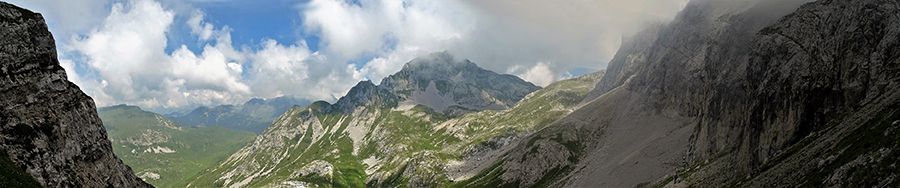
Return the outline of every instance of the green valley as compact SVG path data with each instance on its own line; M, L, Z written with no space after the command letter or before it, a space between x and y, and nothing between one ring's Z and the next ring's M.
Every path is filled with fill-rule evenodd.
M221 127L185 127L161 115L141 110L139 107L120 105L97 109L106 129L115 154L126 164L130 166L138 176L157 187L182 187L186 185L188 180L221 161L253 139L255 134L249 132L232 130Z

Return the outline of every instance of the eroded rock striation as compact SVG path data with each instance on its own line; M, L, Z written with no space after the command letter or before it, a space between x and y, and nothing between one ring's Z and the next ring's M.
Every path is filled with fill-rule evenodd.
M0 1L0 63L0 132L0 148L6 151L12 161L45 187L151 187L133 174L132 170L114 155L106 133L91 98L85 94L74 84L68 81L64 69L59 65L54 41L41 15Z

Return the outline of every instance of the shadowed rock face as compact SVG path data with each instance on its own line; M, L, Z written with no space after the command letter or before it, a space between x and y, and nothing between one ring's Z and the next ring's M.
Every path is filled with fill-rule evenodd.
M708 169L698 168L705 173L689 181L702 187L719 187L761 175L750 181L749 187L767 187L804 184L815 187L827 185L861 186L896 185L896 164L889 159L898 155L895 128L876 127L882 120L893 126L897 109L900 74L900 13L897 1L878 1L824 0L810 3L803 1L692 1L668 26L648 30L627 42L611 62L607 73L584 103L584 107L520 142L493 172L501 172L499 185L508 184L518 186L547 185L632 187L641 183L661 182L676 169L683 170L691 164L704 164L707 159L718 165ZM859 146L867 149L862 153L847 145L857 140L870 142ZM870 173L865 178L850 180L852 173ZM870 129L875 131L866 139L854 138ZM800 142L809 137L811 142Z
M513 149L501 165L503 184L526 186L566 185L580 187L632 187L640 183L653 182L682 166L691 146L689 140L699 125L697 115L711 101L706 97L723 92L730 96L743 96L732 88L734 83L742 81L741 74L724 74L731 70L742 68L751 42L756 32L798 7L801 2L782 3L784 10L767 11L766 2L742 1L693 1L667 26L652 27L627 39L612 60L604 77L588 95L581 108L528 138Z
M826 134L840 135L837 140L845 139L855 128L868 129L864 122L881 118L877 111L896 110L897 94L900 87L900 22L900 4L896 1L868 0L856 1L834 0L813 2L803 6L774 24L759 31L750 47L746 65L743 84L734 84L747 89L733 88L746 93L746 97L736 97L737 100L745 99L732 106L716 105L728 100L726 95L715 96L703 120L708 123L699 130L694 145L697 154L703 158L732 147L737 151L732 160L739 172L746 172L775 158L817 131L831 131ZM832 145L824 148L807 147L799 150L823 152L843 150ZM858 187L874 186L862 181L852 181L843 186ZM801 166L821 166L822 162L814 160ZM735 123L724 123L718 119L728 120ZM846 180L847 177L838 176L834 178ZM813 143L827 143L822 139ZM792 161L808 160L799 158ZM767 183L757 184L764 187ZM884 137L891 135L885 132Z
M132 170L114 155L111 146L91 98L83 93L76 85L68 81L64 70L57 60L54 41L41 15L0 1L0 63L0 124L0 148L6 151L12 161L45 187L151 187L133 174Z

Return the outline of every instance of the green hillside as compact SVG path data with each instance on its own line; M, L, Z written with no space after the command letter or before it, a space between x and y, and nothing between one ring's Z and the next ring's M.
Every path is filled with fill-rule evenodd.
M218 163L253 139L255 135L251 132L237 131L219 127L184 127L173 121L161 115L141 110L139 107L121 105L97 109L106 129L115 153L123 162L131 167L138 176L157 187L186 187L187 181L196 176L204 170Z
M244 187L295 186L340 187L447 186L472 177L499 157L492 157L526 135L570 113L591 89L605 72L601 71L572 79L560 81L527 96L511 109L500 111L489 110L466 114L453 119L451 112L439 112L423 105L403 105L388 100L391 96L366 83L352 89L345 98L351 104L358 104L346 112L339 106L320 101L303 108L295 107L280 117L252 143L241 149L218 166L191 182L191 186L204 187L238 186ZM355 98L357 93L368 93L369 97Z

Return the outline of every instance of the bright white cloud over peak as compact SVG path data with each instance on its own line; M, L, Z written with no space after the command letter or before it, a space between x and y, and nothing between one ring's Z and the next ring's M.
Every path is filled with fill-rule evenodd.
M542 62L539 62L534 66L528 69L523 73L516 75L519 77L526 81L527 81L539 86L544 87L548 85L554 81L558 79L547 64Z

